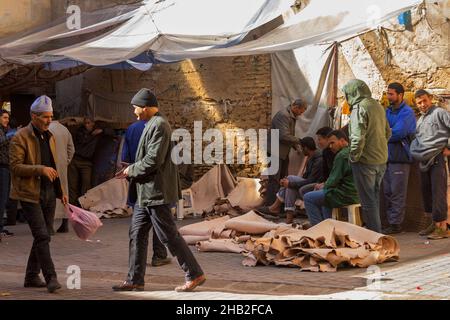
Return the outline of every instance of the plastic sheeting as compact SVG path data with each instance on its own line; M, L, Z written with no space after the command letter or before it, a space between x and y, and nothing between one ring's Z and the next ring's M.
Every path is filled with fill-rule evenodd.
M83 62L92 65L108 65L128 60L148 51L169 50L191 49L201 46L228 46L239 41L250 31L272 20L288 10L292 4L294 0L230 0L226 1L218 0L179 0L165 1L147 0L140 7L126 10L127 6L121 6L115 14L109 9L90 14L90 24L78 30L68 31L64 22L39 32L32 33L25 37L14 39L8 39L0 44L0 56L7 61L25 64L35 62L50 62L67 58ZM52 40L63 39L70 45L62 46L57 46ZM43 46L49 48L38 53L30 53ZM79 41L81 35L88 40Z
M422 3L418 0L344 0L331 2L327 0L311 0L303 10L287 19L282 25L254 40L238 44L248 32L274 19L287 11L294 0L184 0L158 1L152 0L137 8L133 7L121 6L119 12L103 10L97 13L92 13L90 24L78 30L68 31L64 23L21 37L2 41L0 48L0 56L6 61L21 64L56 61L67 58L93 65L108 65L128 60L144 52L152 52L157 60L166 62L177 61L184 59L217 56L230 56L272 53L330 41L338 41L374 29L387 20ZM63 42L54 41L63 39Z
M326 45L311 45L306 47L300 48L294 50L275 53L271 55L272 65L272 113L273 115L281 109L286 107L297 98L302 98L306 100L309 106L307 111L297 120L295 133L297 137L302 138L306 136L315 137L315 133L319 128L330 125L330 118L327 111L329 107L333 107L329 103L329 97L333 90L332 87L323 85L329 80L338 76L331 67L333 62L333 47ZM289 173L295 175L301 172L304 156L292 151L290 157Z

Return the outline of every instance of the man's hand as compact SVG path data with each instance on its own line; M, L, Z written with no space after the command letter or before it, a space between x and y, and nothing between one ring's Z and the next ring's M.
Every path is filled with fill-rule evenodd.
M289 180L286 178L284 178L280 180L280 185L285 188L288 188L289 184Z
M126 168L124 168L117 173L116 173L115 177L118 179L124 179L128 177L129 167L128 165Z
M92 135L96 136L97 135L101 134L103 131L103 129L95 129L92 133Z
M448 148L444 148L443 153L444 157L449 157L450 155L450 149Z
M63 195L61 199L62 204L65 206L69 205L68 204L68 199L67 195Z
M314 188L315 191L320 190L324 188L324 183L319 183L315 185Z
M44 167L42 174L42 175L46 177L52 182L58 177L58 175L57 171L53 168L49 167Z

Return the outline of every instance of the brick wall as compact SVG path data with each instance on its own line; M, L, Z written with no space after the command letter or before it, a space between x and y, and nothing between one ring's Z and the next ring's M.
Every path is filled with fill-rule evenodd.
M270 57L266 55L259 56L227 57L189 60L178 63L156 65L150 70L146 72L132 71L113 71L98 69L85 73L85 89L92 90L101 90L103 96L108 95L121 97L124 107L129 107L130 98L142 87L150 88L157 94L161 110L168 116L173 128L184 128L190 131L193 138L193 129L194 121L202 121L203 130L211 128L216 128L222 131L233 128L250 129L268 128L270 124L271 106L271 78ZM256 176L259 172L259 166L234 165L230 167L240 176ZM197 178L207 171L211 166L201 165L195 168Z

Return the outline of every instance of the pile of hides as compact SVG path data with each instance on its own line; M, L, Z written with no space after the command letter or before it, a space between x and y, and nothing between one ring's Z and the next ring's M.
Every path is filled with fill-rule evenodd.
M117 218L130 216L132 213L132 209L128 207L127 203L128 189L128 181L125 179L119 179L113 178L87 191L86 194L78 199L83 209L96 213L99 218Z
M244 266L269 265L297 267L302 271L325 272L336 272L338 267L347 266L365 268L371 265L378 264L388 261L395 261L399 259L399 244L395 238L383 235L349 223L329 219L307 230L298 230L295 225L276 224L261 217L252 211L246 214L231 220L228 216L187 226L180 229L181 234L191 244L195 243L199 251L231 252L244 254L245 258L242 262ZM197 239L192 235L197 234Z
M237 214L251 210L262 205L263 201L258 190L260 189L259 179L245 178L241 178L235 179L228 167L223 164L215 166L190 187L192 194L192 209L194 213L219 213L222 211L216 207L225 204L229 207L234 209Z

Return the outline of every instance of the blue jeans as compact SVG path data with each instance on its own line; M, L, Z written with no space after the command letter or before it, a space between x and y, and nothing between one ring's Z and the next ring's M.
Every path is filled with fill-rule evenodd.
M327 219L331 218L332 214L332 209L325 206L325 192L322 188L322 190L315 191L306 193L304 197L304 203L307 214L310 222L313 226Z
M3 230L4 222L4 214L7 202L9 197L10 181L10 176L9 169L5 167L0 167L0 232L4 231Z
M406 163L388 163L386 172L383 179L383 187L386 206L386 213L389 224L394 225L399 225L403 223L405 215L405 210L407 195L408 184L410 169L410 164Z
M295 203L298 198L300 198L300 195L299 188L286 188L282 187L277 194L278 199L283 203L284 203L285 209L287 211L295 211ZM304 179L300 177L291 175L287 177L287 178L291 184L292 183L300 184L306 179Z
M363 164L359 162L351 164L354 180L361 203L362 218L367 228L373 231L381 233L380 202L380 188L383 177L386 170L386 165L373 165Z

